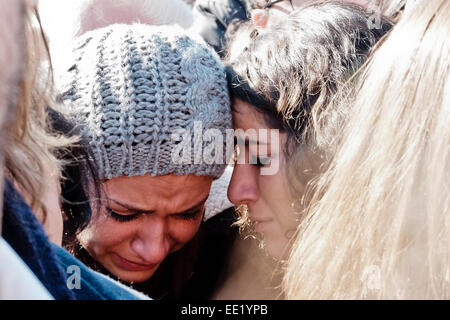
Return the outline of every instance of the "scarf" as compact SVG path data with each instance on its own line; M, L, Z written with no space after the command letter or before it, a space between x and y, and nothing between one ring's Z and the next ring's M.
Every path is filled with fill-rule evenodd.
M73 292L66 286L66 272L62 269L61 264L52 248L50 243L41 225L33 213L31 209L10 181L6 179L4 191L3 218L3 224L2 233L4 238L28 266L56 300L71 300L75 299Z

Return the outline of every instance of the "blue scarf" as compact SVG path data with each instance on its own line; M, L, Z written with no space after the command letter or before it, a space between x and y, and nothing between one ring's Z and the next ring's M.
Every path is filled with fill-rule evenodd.
M73 292L66 286L66 272L62 269L61 264L56 255L41 225L38 221L30 208L10 181L6 180L4 188L3 219L3 223L2 234L5 239L33 272L55 299L60 300L71 300L75 299Z

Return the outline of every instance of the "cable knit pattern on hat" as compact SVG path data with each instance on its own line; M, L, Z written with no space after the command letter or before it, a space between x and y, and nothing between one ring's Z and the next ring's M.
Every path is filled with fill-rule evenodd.
M117 24L89 32L80 37L74 50L73 64L61 80L60 86L63 93L62 99L70 105L73 114L82 125L82 133L88 137L100 175L101 180L120 176L161 175L169 174L184 175L188 174L207 175L217 178L223 173L227 161L223 145L223 163L208 164L203 162L194 165L194 151L188 164L175 163L172 159L172 151L182 141L176 141L170 136L181 129L188 130L194 138L194 122L201 122L203 131L214 128L221 132L225 142L225 130L232 127L231 121L230 102L224 69L218 57L199 39L195 39L177 26L122 25ZM204 150L208 141L199 141Z
M210 194L205 204L205 210L204 221L206 221L218 214L234 206L228 199L227 192L233 171L232 167L228 166L222 176L218 179L213 182L211 187Z

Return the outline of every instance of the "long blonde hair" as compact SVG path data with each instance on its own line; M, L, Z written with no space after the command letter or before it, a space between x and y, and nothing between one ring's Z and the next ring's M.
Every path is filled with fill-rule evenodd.
M76 138L69 139L53 133L48 122L48 108L55 106L53 99L53 79L51 62L45 37L40 22L39 14L36 8L28 8L26 12L25 27L24 69L20 79L20 94L11 121L7 126L7 141L4 147L6 176L15 182L35 213L43 216L45 223L46 207L41 200L47 187L48 175L52 174L56 180L60 178L61 171L60 164L55 155L56 151L76 141Z
M299 227L283 283L288 299L373 299L450 298L450 49L448 20L450 16L450 0L431 0L419 2L414 9L404 13L398 24L386 40L375 52L362 72L350 116L344 130L342 142L328 172L321 178L309 212Z

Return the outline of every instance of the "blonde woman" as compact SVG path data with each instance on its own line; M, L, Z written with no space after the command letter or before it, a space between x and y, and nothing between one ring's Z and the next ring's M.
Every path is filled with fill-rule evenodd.
M5 175L13 182L42 223L50 239L57 244L61 244L62 234L62 216L59 204L59 193L60 165L53 152L64 147L75 141L53 133L49 127L47 117L49 108L54 105L52 101L52 80L51 65L45 40L40 24L40 19L37 9L29 7L25 12L25 22L22 30L25 40L21 45L21 52L17 55L23 59L23 68L15 74L19 85L17 103L17 107L11 111L10 121L6 125L8 142L4 145L5 159Z
M59 205L59 195L60 163L55 155L55 151L60 151L74 140L55 135L48 124L48 107L52 105L52 92L51 63L41 65L41 51L48 57L48 52L40 26L39 15L35 7L25 6L25 1L10 2L1 9L1 15L7 23L0 33L0 41L10 42L0 56L0 63L4 66L0 75L0 95L9 106L8 115L1 114L0 122L6 121L0 135L5 162L0 169L3 173L0 185L4 180L2 218L0 246L1 261L0 274L1 279L0 298L33 299L141 299L149 299L143 295L90 270L67 252L49 241L61 243L63 223L62 215ZM71 281L70 276L74 269L84 276L77 281ZM26 281L28 290L24 292L24 281ZM48 74L49 78L41 78L42 74ZM7 34L12 34L14 38L8 38ZM22 43L16 39L26 39ZM5 109L5 105L0 105L1 109ZM16 17L9 21L9 16ZM35 21L38 27L34 30ZM20 282L14 282L18 277Z
M362 72L350 119L345 128L341 145L329 171L320 181L316 200L320 200L300 226L283 285L289 299L450 299L450 57L449 28L450 2L445 0L420 1L415 8L406 11L388 38L376 51L367 66Z
M15 41L18 35L22 35L24 18L24 1L10 1L2 3L2 8L0 11L0 45L2 49L0 53L0 64L1 68L0 77L0 189L0 233L3 214L2 206L3 198L3 150L5 146L7 138L7 130L3 129L11 119L10 115L16 106L17 99L18 75L23 67L20 53L22 49L20 41ZM20 258L2 237L0 237L0 299L51 299L50 294L34 275Z

